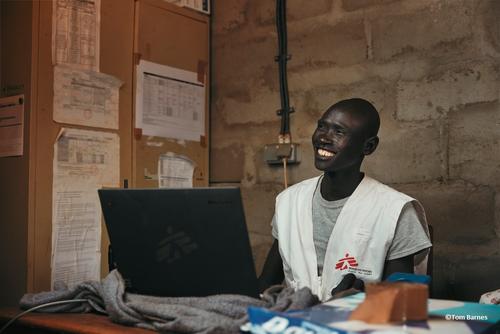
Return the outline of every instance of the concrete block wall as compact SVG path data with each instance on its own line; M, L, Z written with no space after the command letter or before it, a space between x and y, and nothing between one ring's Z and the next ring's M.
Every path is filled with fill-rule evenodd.
M302 163L289 168L289 182L294 183L318 174L313 165L311 139L317 120L328 107L339 99L358 96L372 101L379 110L382 122L379 149L365 161L363 168L366 173L419 199L426 209L429 221L434 226L434 284L436 297L475 300L485 291L500 288L500 77L500 2L494 0L288 0L288 48L292 58L288 65L290 100L296 111L291 118L292 140L301 145ZM263 160L263 146L277 141L280 121L275 112L280 108L277 64L273 61L278 49L274 17L275 0L221 0L214 3L212 51L213 81L211 120L211 181L213 185L234 184L241 186L257 270L260 271L271 242L270 227L276 194L283 189L282 167L269 167Z

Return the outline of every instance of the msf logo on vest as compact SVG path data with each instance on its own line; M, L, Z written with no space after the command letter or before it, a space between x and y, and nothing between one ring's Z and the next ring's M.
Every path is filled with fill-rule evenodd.
M335 266L335 269L341 270L341 271L349 268L353 268L358 266L358 264L355 258L355 257L350 256L348 255L350 254L346 253L344 258L343 258L339 260L338 261Z
M372 274L372 269L360 268L358 262L354 256L350 256L349 253L346 253L344 258L339 259L337 262L335 266L335 270L341 270L341 271L345 270L348 272L362 275L367 276L371 276Z

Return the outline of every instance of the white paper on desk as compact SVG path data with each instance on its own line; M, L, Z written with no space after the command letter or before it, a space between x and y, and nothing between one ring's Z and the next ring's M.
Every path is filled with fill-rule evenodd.
M53 0L52 35L52 54L53 64L70 64L87 69L99 70L100 27L100 0Z
M169 151L169 153L160 155L158 166L158 174L159 188L189 188L193 187L193 182L194 162L186 156L175 154Z
M60 133L54 145L53 180L52 247L51 270L51 283L52 289L57 281L63 282L69 286L73 286L83 281L100 279L101 251L101 209L96 189L103 187L117 187L119 183L119 139L117 134L108 132L63 128Z
M15 156L23 156L24 117L24 95L17 95L8 97L0 98L0 157Z
M123 82L112 76L97 72L76 69L66 65L58 65L54 67L54 104L53 117L56 122L105 128L118 129L119 107L119 89Z
M200 136L205 135L205 83L198 82L198 73L141 60L137 68L136 103L136 128L142 129L142 133L146 135L185 140L200 141Z

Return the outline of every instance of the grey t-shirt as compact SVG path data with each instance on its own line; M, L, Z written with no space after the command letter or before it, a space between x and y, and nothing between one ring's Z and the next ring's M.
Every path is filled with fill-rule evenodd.
M416 211L413 202L408 202L403 208L397 223L394 238L386 256L386 260L392 260L414 254L431 247L431 243L425 230L420 222ZM335 201L329 201L323 198L319 189L319 181L313 196L312 209L313 231L313 237L317 256L318 270L319 275L321 275L327 246L331 234L339 214L349 197ZM272 234L274 238L278 239L278 233L274 217L273 216L272 229Z

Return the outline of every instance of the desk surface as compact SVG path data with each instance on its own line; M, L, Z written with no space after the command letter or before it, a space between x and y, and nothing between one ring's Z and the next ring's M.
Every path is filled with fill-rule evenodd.
M148 330L137 328L124 326L114 323L106 316L96 314L86 313L82 314L66 313L51 314L47 313L28 313L13 323L5 333L75 333L98 334L120 334L124 333L131 334L150 334L155 332ZM0 308L0 328L8 321L22 311L15 308Z

